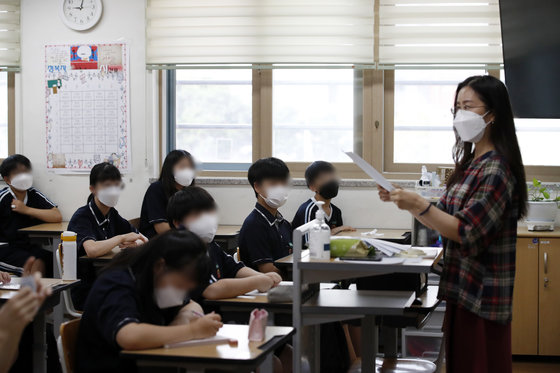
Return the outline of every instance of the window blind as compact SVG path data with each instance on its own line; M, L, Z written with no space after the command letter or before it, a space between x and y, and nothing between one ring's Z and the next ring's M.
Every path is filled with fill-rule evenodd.
M20 61L20 0L0 0L0 67L19 67Z
M148 0L147 15L147 65L266 63L340 63L344 64L373 63L374 27L374 13L373 0Z
M379 64L497 64L502 63L501 33L498 0L379 0Z

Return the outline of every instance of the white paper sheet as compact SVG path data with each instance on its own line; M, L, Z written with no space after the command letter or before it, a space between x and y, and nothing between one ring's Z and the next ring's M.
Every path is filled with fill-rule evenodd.
M224 344L229 342L230 338L218 334L212 337L201 339L197 339L186 341L169 344L164 345L164 348L191 347L196 346L216 344Z
M391 191L395 189L391 183L379 172L362 158L358 155L353 152L345 152L345 154L349 156L358 167L359 167L379 185L385 189Z

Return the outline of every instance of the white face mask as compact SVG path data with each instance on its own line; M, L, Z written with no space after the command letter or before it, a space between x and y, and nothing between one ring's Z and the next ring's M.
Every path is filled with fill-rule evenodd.
M267 188L266 191L267 197L261 196L269 207L276 209L284 205L288 201L289 188L285 186L280 185Z
M184 168L174 172L174 178L177 183L183 187L191 185L192 181L193 181L195 176L195 171L192 169L188 168Z
M183 305L185 299L186 299L188 292L185 290L180 289L173 286L167 286L163 287L154 289L154 299L158 307L162 309L179 306Z
M32 186L33 182L33 177L31 173L20 173L12 178L10 185L16 189L22 191L28 190Z
M122 189L121 187L117 186L111 186L105 188L98 191L97 196L100 202L106 206L110 207L114 207L117 205Z
M478 143L482 138L486 127L490 122L486 123L484 117L488 112L483 115L480 115L471 111L465 110L458 110L453 121L453 124L460 138L464 142Z
M197 219L185 225L189 231L194 233L202 239L205 243L209 243L213 240L217 230L218 226L218 217L216 213L204 213Z

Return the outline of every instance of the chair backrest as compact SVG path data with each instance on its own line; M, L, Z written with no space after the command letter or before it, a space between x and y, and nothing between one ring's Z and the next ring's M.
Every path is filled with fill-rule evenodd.
M55 249L55 254L56 258L55 263L56 268L54 269L55 271L54 275L57 276L58 274L59 278L62 278L62 259L61 255L62 249L62 244L59 244L56 250Z
M140 218L132 218L134 219L130 219L129 222L134 228L139 229L140 222Z
M79 329L80 319L75 319L64 323L60 327L60 336L57 344L60 362L62 367L63 373L73 373L75 366L75 358L77 338Z

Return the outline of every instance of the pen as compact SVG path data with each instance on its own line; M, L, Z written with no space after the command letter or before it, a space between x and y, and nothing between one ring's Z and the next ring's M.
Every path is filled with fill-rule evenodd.
M192 310L190 311L196 316L200 318L205 316L203 315L205 314L202 314L199 312Z

